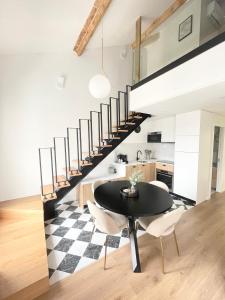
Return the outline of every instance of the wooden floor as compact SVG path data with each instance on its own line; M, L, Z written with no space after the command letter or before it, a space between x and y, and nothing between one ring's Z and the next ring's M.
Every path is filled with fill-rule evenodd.
M108 256L108 268L105 272L103 269L103 261L101 260L60 282L53 285L47 293L37 299L42 300L52 299L56 300L73 299L79 300L110 299L120 300L125 299L140 300L144 299L161 300L221 300L225 299L225 194L215 194L214 198L197 206L186 212L181 221L177 227L177 235L181 253L180 257L177 256L174 242L172 237L165 238L165 244L166 268L167 274L163 275L161 271L160 246L158 240L146 234L138 240L142 267L142 274L135 274L131 272L130 252L129 245L123 247Z
M17 199L3 202L0 203L0 299L15 300L31 299L39 295L48 290L49 286L46 247L44 231L43 212L43 207L40 196L34 196L21 199Z

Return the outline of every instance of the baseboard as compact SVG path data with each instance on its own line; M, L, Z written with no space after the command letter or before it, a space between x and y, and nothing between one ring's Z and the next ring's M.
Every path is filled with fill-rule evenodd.
M189 202L191 206L192 205L196 205L196 201L193 200L180 195L172 192L169 193L175 196L183 199Z

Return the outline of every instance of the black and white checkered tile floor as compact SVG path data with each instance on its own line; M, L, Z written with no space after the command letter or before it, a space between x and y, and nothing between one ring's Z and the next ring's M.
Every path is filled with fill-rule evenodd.
M57 211L58 209L58 217L45 222L45 228L48 260L50 283L50 285L64 278L101 258L104 254L104 244L106 235L97 230L95 232L92 237L93 222L90 214L87 208L83 210L76 206L73 201L58 204ZM127 231L125 228L120 234L110 237L108 241L108 253L109 253L129 242ZM174 196L174 203L171 210L175 209L180 206L184 206L186 210L193 206L188 201L180 199ZM138 237L144 233L144 231L140 229L137 234Z

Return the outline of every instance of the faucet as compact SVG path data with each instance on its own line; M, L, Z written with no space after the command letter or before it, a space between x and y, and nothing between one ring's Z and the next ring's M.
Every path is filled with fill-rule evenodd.
M139 151L138 149L137 154L136 160L139 161L140 159L139 154L139 152L141 156L142 155L142 151L140 149Z

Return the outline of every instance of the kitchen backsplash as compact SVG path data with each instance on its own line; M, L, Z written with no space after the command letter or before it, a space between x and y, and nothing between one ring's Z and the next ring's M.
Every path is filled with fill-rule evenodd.
M175 144L171 143L161 143L157 144L149 143L144 143L138 144L134 143L130 144L126 143L122 143L99 164L87 177L88 178L93 178L97 177L106 176L109 174L109 169L108 171L109 166L115 162L116 162L118 153L119 154L127 154L128 156L128 161L134 161L136 160L137 150L141 150L143 154L141 158L145 160L145 149L151 150L152 152L151 157L153 158L167 160L174 160L174 156Z
M174 160L175 143L158 143L134 144L136 143L131 144L127 144L123 143L119 147L115 149L115 157L119 154L127 154L128 156L128 161L132 161L136 160L136 156L137 150L141 150L143 155L142 154L142 159L145 159L145 149L151 150L152 152L151 157L153 158L167 160Z

